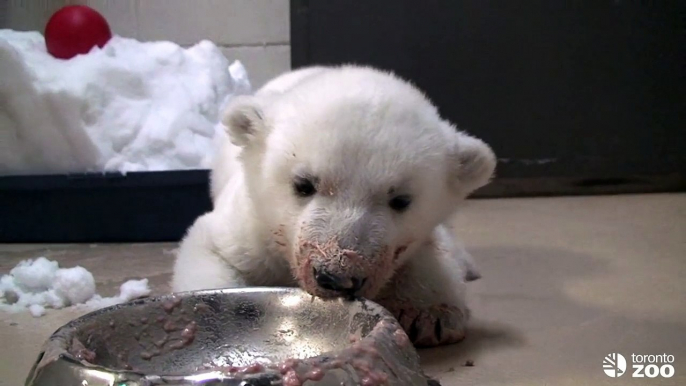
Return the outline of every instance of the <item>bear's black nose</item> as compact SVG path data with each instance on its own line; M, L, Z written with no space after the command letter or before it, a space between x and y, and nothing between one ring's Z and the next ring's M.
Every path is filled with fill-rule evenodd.
M319 286L324 289L353 295L357 292L364 286L366 279L352 278L332 274L324 270L313 269L313 274L316 281Z

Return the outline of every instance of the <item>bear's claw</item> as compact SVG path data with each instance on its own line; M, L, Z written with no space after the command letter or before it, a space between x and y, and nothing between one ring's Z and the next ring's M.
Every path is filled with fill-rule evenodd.
M442 305L438 305L422 309L408 308L404 308L394 312L396 318L407 334L414 346L419 347L432 347L456 343L462 341L465 337L466 314L457 307Z

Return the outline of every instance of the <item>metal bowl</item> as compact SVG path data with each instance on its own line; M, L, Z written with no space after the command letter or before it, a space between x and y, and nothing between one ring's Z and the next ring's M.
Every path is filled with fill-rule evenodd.
M421 372L418 354L393 316L379 305L366 300L320 299L294 288L245 288L224 290L190 292L140 300L96 311L73 321L56 331L45 344L26 381L27 386L57 386L240 385L409 385L437 385Z

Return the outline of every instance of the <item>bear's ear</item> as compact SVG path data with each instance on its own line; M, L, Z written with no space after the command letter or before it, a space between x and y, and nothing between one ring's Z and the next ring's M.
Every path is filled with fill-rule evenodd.
M450 184L459 195L466 196L479 188L488 184L494 173L496 165L496 158L494 152L486 143L479 139L460 131L456 131L453 138L449 156L450 168Z
M266 127L262 110L256 99L250 96L239 96L230 102L225 111L222 120L223 125L225 126L230 139L233 144L244 148L264 139Z

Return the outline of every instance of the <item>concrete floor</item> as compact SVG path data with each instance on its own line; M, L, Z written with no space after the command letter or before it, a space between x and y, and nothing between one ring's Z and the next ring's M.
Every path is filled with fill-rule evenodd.
M479 262L484 278L472 284L474 320L467 339L459 345L420 351L425 369L445 385L686 385L686 212L686 195L667 195L489 200L475 200L468 203L458 223L466 243ZM101 295L114 294L120 283L130 278L149 277L155 293L167 292L174 244L143 245L0 245L0 273L6 273L20 260L44 255L60 261L63 266L81 265L94 272ZM57 328L81 313L73 310L52 310L44 317L35 319L25 314L0 314L0 385L21 385L43 341ZM630 363L630 354L674 354L676 374L671 378L631 378L631 368L620 378L609 378L602 370L603 356L616 352L623 354ZM468 360L475 362L473 367L462 366Z

